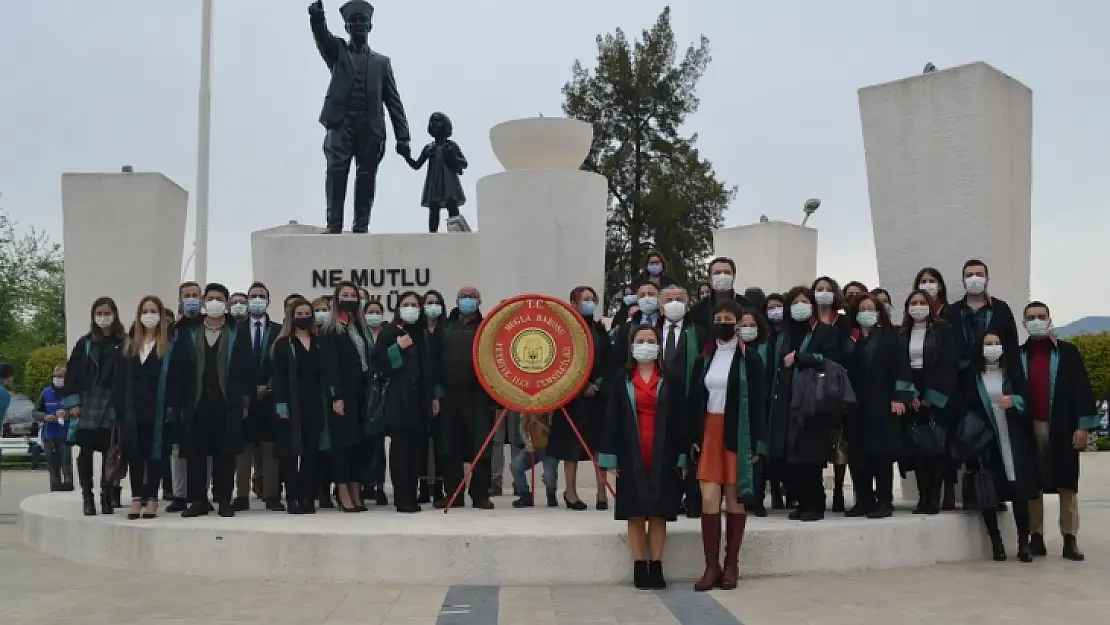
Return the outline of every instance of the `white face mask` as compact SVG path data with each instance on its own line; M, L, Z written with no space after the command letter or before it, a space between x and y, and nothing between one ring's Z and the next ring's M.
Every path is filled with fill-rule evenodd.
M245 303L237 302L230 305L230 311L232 315L238 318L245 317L248 311L248 307Z
M685 303L680 301L671 301L664 304L663 308L665 317L672 322L676 322L682 319L686 313L687 308Z
M251 298L249 301L248 309L251 314L257 316L261 316L265 314L268 308L268 301L264 298Z
M402 320L406 323L414 323L419 319L420 313L420 309L415 306L402 306L399 313Z
M742 341L746 343L756 340L758 337L758 327L742 326L739 330L739 334Z
M732 289L734 282L734 277L729 274L715 274L711 276L710 281L711 286L715 291L724 292Z
M825 306L830 306L834 303L835 295L829 291L819 291L814 294L814 297L818 305Z
M651 316L658 312L658 298L650 296L646 296L639 299L638 304L643 315Z
M983 347L984 358L989 363L997 363L1000 359L1003 353L1003 347L1000 345L988 345Z
M873 311L862 310L857 312L857 321L862 327L871 328L877 324L878 318L877 312Z
M968 293L972 295L981 295L984 291L988 280L984 277L978 276L970 276L965 279L965 286Z
M60 388L64 386L64 378L62 377L54 377L52 380L53 385L57 388Z
M938 291L939 287L938 283L932 282L924 282L919 285L919 290L922 290L929 294L931 297L935 297Z
M113 324L115 319L113 314L101 314L95 316L95 322L97 326L103 329L109 329Z
M791 314L793 320L801 322L809 320L812 316L812 305L804 302L800 302L791 305Z
M773 322L779 322L783 321L784 311L783 307L779 306L776 306L767 309L767 315L769 320Z
M375 313L367 313L365 316L366 323L369 327L374 328L380 327L383 321L383 315Z
M654 343L638 343L633 345L632 352L633 358L638 362L646 362L653 361L659 356L659 345Z
M213 300L205 302L205 312L208 317L212 318L216 318L224 316L226 312L226 305L223 301L217 300Z
M330 316L330 311L326 310L320 310L314 312L314 316L316 324L321 325L327 322Z
M926 320L928 318L929 310L928 306L920 305L912 305L907 309L911 318L918 322Z
M140 323L148 329L152 329L157 326L162 316L157 313L145 313L140 316Z
M1026 322L1026 326L1029 336L1036 338L1041 338L1049 336L1051 326L1047 320L1037 319L1031 319Z

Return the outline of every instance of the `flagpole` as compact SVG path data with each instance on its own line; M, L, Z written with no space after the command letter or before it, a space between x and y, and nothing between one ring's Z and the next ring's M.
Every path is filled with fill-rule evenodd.
M207 280L207 269L210 157L211 127L211 68L213 11L212 0L202 0L200 81L198 97L196 204L194 254L195 280L203 286Z

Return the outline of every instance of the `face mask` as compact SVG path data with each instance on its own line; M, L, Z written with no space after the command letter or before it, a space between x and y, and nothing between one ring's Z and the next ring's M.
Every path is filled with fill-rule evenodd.
M145 313L140 316L140 323L148 329L152 329L157 326L161 319L161 315L157 313Z
M224 302L219 300L212 300L205 303L205 311L208 317L212 318L216 318L224 316L226 312L226 306Z
M812 304L800 302L792 305L791 308L791 317L796 321L808 321L812 316Z
M580 311L583 316L587 318L592 318L596 311L596 302L592 301L583 301L580 306Z
M638 362L647 362L654 361L659 356L659 345L654 343L638 343L633 345L632 352L633 358Z
M643 315L650 316L655 314L658 310L658 299L655 297L642 297L638 302L640 308Z
M253 298L249 300L248 309L251 315L260 316L266 313L268 306L268 300L261 298Z
M245 317L248 311L248 306L245 304L239 302L235 302L230 307L230 312L233 316L238 318Z
M729 323L714 323L713 330L715 338L722 341L729 341L733 339L736 333L736 328L735 324Z
M357 299L339 299L339 306L340 310L344 312L349 314L357 312L358 310L359 303Z
M919 286L919 290L922 290L929 294L930 296L935 297L938 291L939 287L938 283L920 283Z
M988 345L983 348L984 357L987 362L994 363L999 361L1003 353L1003 347L1000 345Z
M971 276L965 279L965 286L968 293L972 295L979 295L984 293L987 282L986 278L978 276Z
M182 308L185 315L191 317L198 315L201 311L202 306L201 301L197 298L185 298L182 302Z
M110 314L104 315L95 315L95 321L96 325L102 329L106 329L110 328L113 324L114 320L114 315Z
M463 297L458 300L458 306L461 314L470 315L475 314L478 309L478 302L477 298L469 297Z
M1050 326L1048 321L1039 319L1031 319L1026 322L1026 326L1029 336L1036 338L1048 337Z
M416 306L404 306L400 308L400 318L406 323L414 323L419 319L420 313L420 309Z
M908 312L911 318L918 322L926 320L929 313L929 309L927 306L919 305L913 305L908 308Z
M374 328L380 327L383 321L383 317L381 314L373 313L369 313L365 315L365 319L366 323L369 327Z
M658 263L649 263L647 266L647 270L650 275L655 276L662 274L663 269L662 264Z
M630 294L622 296L622 301L625 306L631 306L637 303L637 296L634 294Z
M686 304L680 301L671 301L664 304L663 308L665 317L672 322L676 322L682 319L686 313L687 309Z
M53 386L57 388L64 386L64 378L58 377L56 377L52 379Z
M878 320L878 314L874 311L859 311L857 314L857 322L863 327L870 328L875 326Z
M306 331L311 329L315 323L315 319L312 317L298 317L294 319L294 325L296 329Z
M828 291L819 291L814 294L814 297L818 305L825 306L830 306L834 303L835 297L833 293Z
M426 316L430 318L435 319L441 316L443 309L440 304L430 304L425 306L424 311Z
M775 306L767 309L767 315L769 319L774 322L779 322L783 320L784 313L784 309L780 306Z
M745 342L745 343L753 341L758 338L758 328L754 327L746 326L742 326L740 329L740 334L741 340Z
M319 310L314 312L314 320L317 325L322 325L328 321L330 317L330 311L326 310Z
M729 274L715 274L711 276L710 283L714 290L722 292L730 290L733 286L734 282L734 277Z

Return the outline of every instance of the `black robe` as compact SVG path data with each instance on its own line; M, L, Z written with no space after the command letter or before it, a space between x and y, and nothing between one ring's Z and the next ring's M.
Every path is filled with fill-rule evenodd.
M974 313L967 305L966 296L950 304L944 310L944 319L951 326L956 344L956 352L960 370L962 371L968 368L984 334L989 333L997 334L1002 342L1004 353L1015 354L1019 347L1016 323L1011 309L1005 301L989 296L983 332L977 334L972 324Z
M908 415L918 421L927 421L931 415L935 422L950 429L959 415L959 401L962 391L959 382L958 359L960 350L952 327L943 320L937 320L927 329L923 345L923 367L919 370L911 370L911 374L914 378L914 388L916 399L930 402L931 408L923 406L915 413L911 411ZM909 359L910 332L902 331L901 338L907 364Z
M493 402L478 380L471 356L471 352L477 329L482 320L482 315L478 312L471 321L463 323L461 314L456 307L429 338L435 352L442 397L440 414L432 417L432 431L436 456L444 458L462 456L469 462L479 450L493 426ZM448 356L455 356L465 354L465 358L448 362ZM464 441L461 435L464 431L468 436ZM491 456L491 449L487 447L486 454ZM451 367L457 367L462 369L454 372Z
M606 332L600 322L589 322L589 326L594 346L594 357L589 377L589 384L601 389L591 396L586 396L585 391L566 405L566 411L594 454L601 438L606 407L605 393L609 391L609 384L617 373L612 363L618 360L625 362L622 356L628 354L627 344L623 351L618 347L610 348ZM550 456L564 461L588 461L589 457L561 410L557 411L552 420L547 451ZM628 325L622 327L625 336L621 340L627 341Z
M758 504L752 456L761 456L765 462L767 457L766 374L762 359L757 350L737 347L730 368L724 415L724 447L737 455L737 497L745 506ZM704 356L698 358L694 365L695 374L686 406L690 443L700 444L703 439L709 394L703 381L716 353L717 343L713 342L706 347Z
M1013 406L1005 411L1016 479L1011 482L1006 475L998 435L998 429L990 399L980 377L981 372L968 369L962 377L962 386L969 413L974 412L983 417L995 432L993 443L987 446L978 459L967 464L982 466L990 472L1000 499L1007 501L1026 501L1035 498L1041 487L1041 482L1031 415L1029 411L1028 387L1018 359L1003 357L1006 361L1003 393L1012 396Z
M657 391L651 470L647 471L643 458L633 376L639 375L637 370L627 372L611 382L607 396L605 415L597 452L599 467L618 469L614 515L617 520L645 517L660 518L672 521L677 518L681 492L681 470L686 464L685 450L689 448L689 440L684 427L682 379L661 376Z
M80 445L84 441L78 440L79 432L106 430L111 426L111 399L116 367L122 348L122 342L107 338L100 342L93 341L91 335L87 334L77 341L71 350L67 363L67 371L63 388L65 396L62 400L62 406L68 410L80 406L82 413L81 417L68 417L68 441ZM94 447L100 447L99 436ZM93 439L89 437L88 442L93 443Z
M439 381L434 344L426 329L415 324L398 326L392 324L383 326L372 350L372 368L390 380L385 395L385 405L383 419L384 435L392 436L394 432L427 432L430 424L432 401L440 397L442 390ZM406 349L401 349L396 340L403 335L411 336L413 343Z
M254 353L253 336L255 319L248 317L241 324L250 345L256 373L256 386L271 387L273 346L281 330L281 325L266 317L263 321L262 351L258 354ZM273 417L274 411L272 393L268 393L259 398L256 390L252 390L248 418L244 426L244 441L253 443L262 442L269 442L273 440Z
M904 436L902 418L891 411L892 402L902 402L909 413L914 395L909 362L897 331L891 328L873 328L868 337L860 336L856 341L849 341L849 350L842 359L858 402L846 414L845 429L850 457L854 460L864 454L893 459L902 456Z
M122 354L116 365L112 399L112 407L116 425L119 429L121 455L125 458L133 458L158 461L166 457L169 451L169 440L166 434L166 424L175 420L181 403L180 390L181 377L173 366L182 359L175 359L173 353L175 345L172 341L167 343L163 356L159 357L156 349L151 351L144 363L138 354L127 357Z
M797 433L793 441L789 440L790 409L794 372L799 369L822 367L825 360L840 361L839 333L835 327L824 323L809 324L792 321L785 323L777 338L775 351L777 359L773 380L769 434L769 457L776 459L784 458L790 462L826 465L831 447L833 426L839 415L831 414L816 414L809 418ZM795 353L793 367L785 367L783 358L791 352Z
M270 417L274 422L272 426L275 456L289 458L314 454L330 446L330 437L324 437L326 415L328 411L320 363L321 351L318 337L313 336L309 350L305 348L295 336L279 338L273 345L271 382L274 411ZM288 414L288 419L279 419L280 414Z
M198 416L197 409L203 392L202 379L205 364L200 360L207 351L205 323L182 326L175 339L174 353L180 364L180 368L176 367L181 396L180 418L177 423L179 450L184 457L203 457L216 453L235 455L241 451L243 444L243 426L256 378L249 337L229 314L225 320L219 343L219 360L217 367L226 408L224 417L225 427L220 449L208 449L208 441L197 440L197 419L209 416Z
M371 341L364 334L359 337L364 343L367 370L363 371L358 351L345 327L334 333L321 333L317 338L319 345L323 387L327 402L326 423L331 449L344 449L360 445L363 439L366 395L371 372L373 368ZM337 400L343 400L344 414L340 415L334 412L333 403Z
M1075 430L1093 430L1099 428L1099 417L1087 371L1081 355L1073 344L1062 340L1055 340L1050 355L1050 406L1049 427L1050 433L1049 458L1043 467L1042 488L1045 492L1055 492L1059 489L1078 491L1080 464L1079 453L1072 444ZM1021 348L1021 360L1023 373L1028 377L1028 362L1030 346L1028 340Z

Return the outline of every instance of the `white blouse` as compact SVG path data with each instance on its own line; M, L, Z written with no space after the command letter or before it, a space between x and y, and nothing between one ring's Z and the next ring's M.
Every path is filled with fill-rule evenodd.
M145 341L139 353L140 361L141 363L145 363L147 359L153 350L155 346L155 341L152 339L150 339Z
M927 326L923 323L915 323L911 330L908 350L911 368L917 370L923 369L924 363L924 343L927 331Z
M985 389L990 399L993 416L997 427L998 441L1007 480L1013 482L1016 478L1013 453L1008 428L1007 411L999 406L999 400L1004 395L1003 388L1004 378L1003 371L996 366L988 364L981 377Z
M738 347L738 339L734 339L725 343L719 343L704 379L704 383L708 392L707 413L725 413L728 385L728 380L734 356Z

